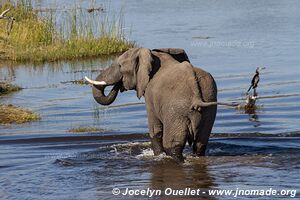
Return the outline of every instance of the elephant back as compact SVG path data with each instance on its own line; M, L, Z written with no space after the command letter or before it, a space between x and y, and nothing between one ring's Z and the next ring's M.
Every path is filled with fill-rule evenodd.
M173 58L179 62L183 62L185 61L190 62L188 57L184 49L178 48L161 48L159 49L153 49L152 51L160 52L165 53L167 53L173 57Z

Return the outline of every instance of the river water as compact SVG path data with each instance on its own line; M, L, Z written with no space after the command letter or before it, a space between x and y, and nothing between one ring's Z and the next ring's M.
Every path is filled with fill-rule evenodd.
M112 195L112 188L119 188L123 193L127 188L140 190L149 188L164 191L165 188L179 189L192 188L207 192L200 195L189 196L188 199L233 199L231 195L208 195L208 189L258 189L263 190L276 189L279 194L281 190L300 190L300 177L299 173L300 163L300 91L300 56L300 1L257 1L223 1L219 0L207 1L131 1L109 2L110 8L117 10L123 7L126 25L124 29L130 39L135 40L138 45L150 48L169 47L180 47L185 49L193 64L208 71L215 77L218 87L218 100L227 102L236 101L241 103L257 66L266 66L261 75L261 81L257 90L260 98L257 103L258 109L252 115L229 107L219 106L216 120L206 158L194 158L187 145L184 154L187 162L178 165L166 156L154 157L147 136L147 118L143 99L138 100L134 91L122 93L111 106L102 106L95 103L92 96L90 86L74 84L67 81L82 79L86 75L94 78L102 68L110 64L111 58L41 64L39 65L1 63L0 78L10 80L24 88L22 91L0 98L0 103L13 104L29 108L43 116L40 121L19 125L10 125L0 126L0 199L132 199L134 196ZM106 130L95 133L69 133L68 129L89 126L102 128ZM265 196L261 199L292 198L295 194L279 195ZM188 198L185 196L171 196L165 195L155 195L155 199L173 199ZM55 1L38 1L42 7L57 5ZM64 1L60 7L72 7L70 1ZM246 199L253 197L242 195L237 199ZM145 195L135 197L141 199L149 197ZM82 1L86 7L90 2ZM107 2L98 2L107 6Z

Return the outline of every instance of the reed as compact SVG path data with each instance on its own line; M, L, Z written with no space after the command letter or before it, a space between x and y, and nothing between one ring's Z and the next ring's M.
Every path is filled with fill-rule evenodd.
M54 10L43 11L38 9L33 8L31 0L17 0L15 4L8 0L0 7L0 13L9 7L11 10L6 14L15 18L11 31L8 35L6 28L7 24L7 20L3 19L0 20L0 59L4 60L40 62L61 60L66 59L74 59L114 54L123 52L136 45L132 42L126 39L123 31L124 27L122 11L117 15L111 14L108 12L103 13L89 12L84 9L72 9L65 12Z

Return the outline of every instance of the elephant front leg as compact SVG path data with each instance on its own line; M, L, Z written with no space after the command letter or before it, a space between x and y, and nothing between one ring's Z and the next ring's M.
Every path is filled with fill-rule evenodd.
M151 143L152 149L153 151L155 156L157 156L163 153L164 151L163 152L162 141L162 137L155 137L151 138Z
M160 120L156 117L153 107L152 103L149 103L152 99L149 100L149 96L145 95L146 105L147 110L148 120L149 133L151 142L151 146L155 156L162 154L164 152L162 143L163 131L163 125Z
M164 152L163 150L162 141L163 131L163 127L161 123L157 121L154 124L153 120L148 120L152 122L149 123L149 131L151 142L152 149L154 153L155 156L162 154Z

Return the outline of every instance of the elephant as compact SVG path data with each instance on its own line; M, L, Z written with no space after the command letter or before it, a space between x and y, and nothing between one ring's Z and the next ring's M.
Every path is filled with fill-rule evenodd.
M119 91L135 90L139 99L144 95L148 119L149 134L154 155L165 153L178 161L185 161L182 154L187 141L191 147L192 145L193 153L198 156L204 156L213 125L215 120L217 109L217 105L222 103L217 102L217 87L214 79L211 74L199 68L193 67L187 55L183 49L175 48L150 49L146 48L131 48L118 57L109 67L105 69L97 76L96 80L92 80L87 77L84 78L92 85L93 98L101 105L108 105L112 103L117 96ZM105 96L104 91L106 86L113 86L109 93Z

